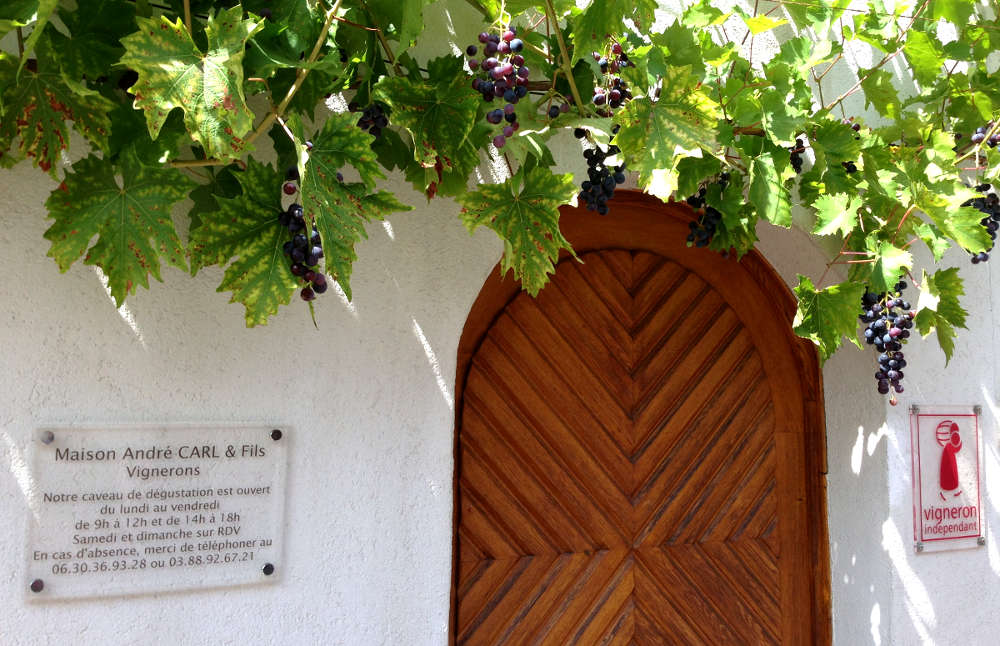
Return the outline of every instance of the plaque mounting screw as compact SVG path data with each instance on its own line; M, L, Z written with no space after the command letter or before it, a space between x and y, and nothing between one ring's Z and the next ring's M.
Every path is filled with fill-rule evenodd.
M924 550L924 546L922 542L917 542L915 545L915 551L919 553L923 551Z
M982 409L981 405L975 405L973 408L974 414L978 416L982 414Z
M30 590L35 593L41 592L44 588L44 583L42 579L36 579L31 582L30 586Z
M274 572L274 568L275 569L273 564L268 563L263 566L262 571L265 575L270 575Z
M977 538L977 545L982 546L986 545L986 537L984 536L980 536L978 537Z
M911 413L915 415L919 415L919 406L915 404L911 406Z
M271 431L270 436L272 440L277 441L281 439L283 435L282 431L278 429L275 429Z
M43 444L51 444L54 440L54 433L51 431L45 431L41 433L40 439Z

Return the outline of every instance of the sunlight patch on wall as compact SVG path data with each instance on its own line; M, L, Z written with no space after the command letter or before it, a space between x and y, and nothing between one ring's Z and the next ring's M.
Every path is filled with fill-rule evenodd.
M328 283L332 289L337 295L344 306L351 314L355 318L359 317L356 306L350 301L338 282L331 280Z
M924 643L932 643L930 632L936 625L936 618L932 602L925 586L908 561L908 547L891 519L887 519L882 526L882 546L888 555L894 570L902 585L904 593L904 603L914 628Z
M864 431L863 426L859 426L858 428L856 440L851 452L851 470L856 475L860 475L862 463L864 443Z
M146 349L146 342L133 314L130 310L127 305L123 303L120 307L115 308L121 318L130 328L144 349ZM108 278L98 266L94 266L93 270L98 277L112 305L115 305L115 300L112 294Z
M8 432L2 431L0 436L6 448L4 452L9 458L9 470L17 483L28 506L36 520L38 519L38 505L36 489L32 480L29 466L24 454L15 443Z
M411 318L413 325L413 330L415 335L423 348L429 364L434 375L439 389L449 409L454 410L454 400L452 395L441 371L439 362L421 327L415 318Z

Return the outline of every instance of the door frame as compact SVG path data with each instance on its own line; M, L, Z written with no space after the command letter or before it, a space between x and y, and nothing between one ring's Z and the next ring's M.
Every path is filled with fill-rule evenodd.
M811 565L807 634L809 643L823 646L832 644L832 617L826 481L827 469L825 415L822 376L815 346L791 331L797 301L784 281L760 253L753 249L739 260L722 258L718 253L687 247L688 223L696 217L693 210L684 203L666 203L637 191L618 190L610 213L603 217L580 208L562 207L559 228L577 253L615 249L653 252L690 269L714 287L729 303L747 299L748 292L774 315L750 317L734 308L755 340L773 383L795 380L801 385L801 408L775 397L776 413L790 428L801 427L802 433L782 433L777 428L776 441L802 442L800 471L803 487L799 492L808 524L808 540L798 557ZM449 645L456 643L457 625L460 440L459 436L465 383L474 355L496 319L522 289L509 273L502 276L499 262L486 280L467 317L458 347L456 371L452 535L452 562L449 628ZM571 257L563 252L560 262Z

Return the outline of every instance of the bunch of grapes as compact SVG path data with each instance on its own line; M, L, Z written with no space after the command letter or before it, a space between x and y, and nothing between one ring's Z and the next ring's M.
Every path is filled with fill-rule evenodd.
M991 122L982 127L978 127L971 137L972 144L979 144L986 140L987 140L987 131L992 128L995 124ZM1000 133L995 133L988 138L987 145L993 148L1000 144Z
M712 206L706 206L707 187L701 187L698 193L687 198L686 203L694 209L699 217L689 223L690 232L686 239L688 246L707 247L715 234L718 226L722 219L722 213ZM718 183L723 192L728 185L730 178L729 173L724 172L719 175Z
M961 206L972 206L986 215L979 221L986 229L992 240L996 240L997 232L1000 227L1000 197L995 193L989 192L992 187L989 183L978 185L975 189L985 195L965 202ZM989 260L989 252L993 247L992 243L988 250L971 254L971 261L974 265Z
M293 234L293 238L284 244L283 251L290 260L290 269L293 275L302 278L307 284L299 294L304 301L313 301L316 295L324 293L328 287L327 279L318 266L323 254L321 238L317 229L313 226L308 238L305 233L306 225L303 209L300 204L293 203L277 217L280 224ZM297 185L299 177L297 169L293 167L287 171L283 191L287 195L292 195L298 190ZM337 178L342 181L340 173Z
M373 136L377 138L381 136L382 130L389 126L389 121L385 106L380 103L376 102L363 109L362 114L357 123L362 130L366 130ZM355 103L348 106L352 112L356 112L358 107Z
M467 62L469 67L474 73L481 72L472 79L472 88L481 94L484 101L489 102L499 99L505 103L504 107L489 111L486 116L487 121L495 126L506 122L501 132L493 138L493 145L498 149L504 146L507 138L511 138L519 128L515 107L520 100L527 96L530 70L525 64L524 58L520 53L524 47L523 41L516 37L516 28L510 25L500 34L480 33L478 39L482 45L485 58L481 61L473 57L478 53L478 47L470 44L466 49L466 54L470 57Z
M602 116L610 116L611 112L619 107L632 98L632 94L624 80L616 73L622 68L634 65L624 52L620 43L616 41L611 41L606 55L595 51L592 55L598 63L603 77L595 88L592 100L598 107L607 105L609 110L601 109Z
M864 331L865 341L878 352L878 369L875 374L878 393L885 395L893 390L897 393L902 393L904 388L901 382L904 376L902 369L907 365L901 348L910 334L915 314L910 308L910 303L903 299L902 292L907 286L904 281L899 281L890 294L881 293L877 294L866 290L861 300L862 309L859 319L868 325ZM894 393L889 403L896 404Z
M801 173L804 161L801 155L805 150L804 143L800 137L795 140L795 146L789 149L790 151L790 161L793 168L797 174Z
M611 145L604 149L594 141L594 147L585 149L583 154L588 166L588 179L582 182L579 200L585 204L587 209L594 211L601 215L607 215L608 209L607 201L613 198L616 186L625 182L625 163L610 167L606 164L607 158L620 154L619 146ZM593 140L590 132L583 128L575 128L574 135L580 139ZM616 125L611 133L616 134L619 127Z

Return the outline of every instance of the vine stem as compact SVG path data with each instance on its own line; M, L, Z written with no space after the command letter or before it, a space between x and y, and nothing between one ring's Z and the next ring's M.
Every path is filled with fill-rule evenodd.
M897 237L902 227L906 220L909 216L915 209L917 205L911 205L903 215L901 218L896 230L891 241L892 244L895 244L896 237Z
M824 108L828 111L856 92L862 86L863 82L869 78L878 70L898 55L903 49L902 45L894 51L884 56L875 66L870 69L866 75L858 80L853 86ZM923 1L911 18L906 28L901 31L904 35L913 25L929 2L929 0L923 0Z
M568 82L579 112L583 116L585 115L584 106L572 73L572 67L570 63L570 59L562 33L559 28L554 9L551 0L545 0L546 13L555 30L560 50L563 70Z
M259 125L247 138L244 142L245 146L250 144L266 132L279 116L284 113L292 99L301 87L310 70L306 68L299 68L294 82L281 102L275 107L271 109ZM337 12L340 7L342 0L337 0L332 8L326 12L325 22L318 38L306 62L308 64L315 62L318 57ZM174 160L169 164L176 168L199 166L226 165L228 161L216 159L205 159L201 160Z
M835 257L827 264L823 273L820 277L816 284L816 288L820 289L830 269L834 264L838 264L837 262L845 253L847 249L847 245L853 232L851 232L844 239L841 249Z
M23 58L24 52L24 43L23 32L21 27L17 27L16 29L17 43L19 55L19 58Z
M189 35L193 36L192 20L190 4L190 0L183 0L184 22Z

